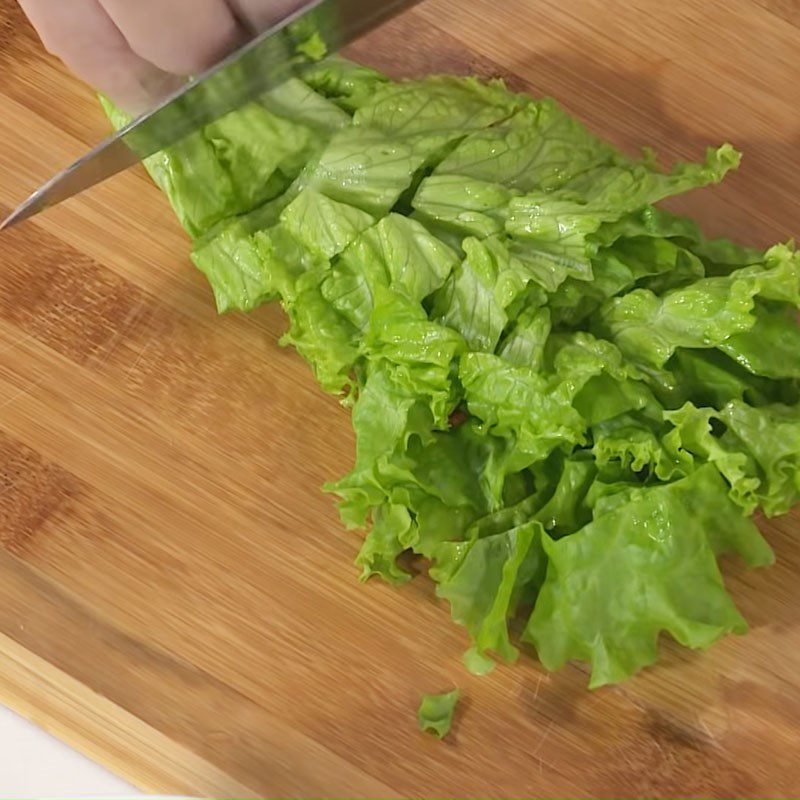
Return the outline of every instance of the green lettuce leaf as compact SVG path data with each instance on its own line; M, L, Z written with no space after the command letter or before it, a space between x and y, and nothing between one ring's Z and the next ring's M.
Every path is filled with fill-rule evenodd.
M770 308L760 302L755 308L755 323L747 332L732 335L718 346L720 350L749 372L757 375L775 379L787 378L800 379L800 328L797 323L796 315L785 308Z
M591 687L622 680L656 660L658 634L664 630L687 647L706 648L727 632L743 633L747 626L723 587L715 556L724 551L738 552L752 564L768 563L772 555L754 525L744 518L728 497L726 488L715 467L708 465L675 483L640 490L634 500L606 513L576 533L556 541L547 537L542 540L548 560L547 575L523 637L535 645L540 659L548 669L556 669L572 658L591 664Z
M354 117L354 125L370 127L403 138L456 133L460 139L468 132L485 129L514 114L521 107L531 102L523 96L508 93L501 81L482 82L472 78L456 78L448 76L434 76L423 79L384 84L377 88L370 102L360 107Z
M730 497L750 514L760 505L768 516L785 513L800 499L800 405L790 406L775 404L755 408L739 400L732 400L720 410L696 408L691 403L664 415L678 428L683 448L714 464L730 485Z
M388 82L387 78L376 71L336 56L333 56L304 67L302 74L303 81L323 97L351 113L372 98L377 90Z
M704 161L661 171L650 154L633 161L593 135L552 102L512 94L500 83L442 76L396 82L339 58L323 58L318 37L302 26L294 31L296 76L145 162L193 240L192 260L208 279L219 311L250 310L277 299L290 318L285 342L307 359L321 385L350 408L357 445L351 472L326 488L338 495L343 524L368 531L356 560L363 580L375 575L398 585L426 572L471 640L463 663L480 674L517 655L516 619L548 669L577 657L592 664L592 686L623 679L653 661L662 630L689 647L702 647L746 626L722 584L715 556L734 550L752 565L768 564L773 556L747 515L784 513L800 499L800 256L789 243L760 252L723 239L708 240L695 223L653 205L670 196L716 183L740 160L729 144L708 152ZM424 700L420 722L443 734L449 726L456 694ZM114 126L126 125L127 116L103 101Z
M678 430L636 414L624 413L597 424L592 430L593 451L598 467L602 468L613 462L618 462L621 467L639 473L645 470L662 482L688 476L696 466L691 455L683 446Z
M376 294L376 306L371 318L369 332L365 338L363 348L372 368L382 369L393 384L429 408L434 426L441 429L447 427L448 419L458 400L452 380L454 360L466 349L465 341L456 331L429 320L421 305L411 303L403 297L393 294L388 290L380 289Z
M727 171L739 164L739 155L727 144L717 150L709 150L704 165L680 164L670 173L662 173L645 164L638 164L597 167L579 175L558 190L551 192L534 192L510 200L506 225L507 232L514 237L527 241L529 246L545 258L563 266L569 274L587 280L592 278L591 259L597 252L597 243L594 237L604 224L613 221L644 206L678 193L721 181Z
M351 374L359 357L358 330L327 302L320 288L320 281L325 272L324 268L306 273L299 279L296 296L287 308L290 324L289 330L282 339L282 344L291 345L308 361L323 389L332 393L343 391L351 382Z
M333 137L309 179L311 185L328 196L377 215L388 213L414 181L416 172L426 167L433 168L445 155L450 144L461 139L467 132L490 125L514 112L519 103L500 86L483 84L477 81L442 78L431 78L421 81L383 84L377 88L371 98L359 107L354 116L352 127Z
M286 119L301 123L309 129L327 138L334 132L347 126L352 118L337 105L315 91L305 82L297 78L291 78L259 97L259 102L272 113Z
M767 515L786 514L800 497L800 406L791 407L777 404L755 409L739 401L732 401L720 411L719 419L728 427L727 438L736 442L736 446L749 454L755 462L760 482L756 497Z
M573 533L581 528L591 520L591 510L585 503L587 495L598 474L597 466L588 451L580 450L566 459L559 455L555 464L549 464L548 468L558 476L555 486L546 501L535 511L535 517L551 537L556 538ZM542 559L541 564L547 563Z
M491 126L470 135L442 162L436 173L455 175L483 181L495 182L524 193L537 189L552 191L584 172L602 166L624 163L625 159L609 145L593 136L576 120L568 115L552 100L547 99L534 103L529 103L501 124Z
M366 230L342 253L323 283L323 293L336 309L362 330L366 330L375 306L375 297L381 288L389 288L413 303L420 303L442 286L458 263L458 257L454 251L431 234L418 222L398 214L389 214L372 227Z
M518 471L546 458L556 447L569 452L574 446L585 442L585 423L571 404L571 386L567 383L555 382L528 368L513 366L500 357L491 354L472 352L461 358L459 374L470 413L482 423L482 429L496 436L510 439L515 447L509 457L508 468L510 472Z
M449 601L453 619L466 627L473 642L473 652L482 655L492 651L507 661L514 661L519 653L509 640L508 619L516 612L516 603L521 593L530 590L531 584L537 587L543 577L545 561L541 545L542 526L535 519L510 530L470 541L466 545L459 543L444 543L437 549L431 575L434 580L441 579L437 587L437 595Z
M375 510L372 520L373 524L370 534L365 540L356 559L356 565L362 568L361 581L366 580L374 575L378 575L388 582L398 585L407 582L412 576L397 565L396 558L408 547L402 543L408 539L413 523L409 510L404 506L385 502Z
M460 697L460 693L457 689L450 692L436 695L423 695L418 712L418 724L421 731L432 733L441 739L448 734L451 729L456 706Z
M259 103L251 103L206 126L204 135L214 148L216 160L229 175L236 197L235 204L225 209L226 216L240 214L282 193L300 172L314 152L318 142L318 133L303 125L272 113Z
M513 325L501 342L496 353L512 365L520 367L527 366L536 371L542 367L547 341L552 329L550 309L544 307L530 306L525 308L514 321Z
M452 276L434 298L431 315L443 324L460 332L471 350L490 352L494 351L509 320L509 311L514 301L523 295L529 283L538 283L536 272L509 251L505 241L498 236L486 239L468 238L462 244L467 257L454 271Z
M281 222L290 235L308 251L319 258L331 259L340 253L357 238L359 234L368 228L376 221L367 213L351 206L335 201L309 188L301 192L295 200L285 208L281 215Z
M799 398L795 380L771 380L752 374L718 350L690 350L678 349L663 370L646 370L647 379L662 404L669 409L675 409L689 401L698 406L709 406L717 410L733 399L744 400L754 407L776 402L793 405Z
M416 218L433 228L447 230L461 237L486 237L503 232L513 191L500 184L476 179L465 180L464 176L438 173L422 180L412 200Z
M146 159L144 163L151 176L168 197L183 227L195 238L201 237L223 221L252 211L255 207L281 195L322 147L334 126L309 125L299 108L309 106L309 92L297 88L303 84L296 80L280 91L282 103L269 102L269 94L263 103L250 103L190 135L177 144ZM127 123L129 118L105 99L106 107L117 128Z
M677 348L708 348L722 345L732 336L750 331L756 323L755 297L800 305L800 256L782 245L768 251L762 264L741 268L723 277L704 278L687 286L672 290L660 297L647 290L640 289L611 300L601 309L596 326L598 332L609 336L632 360L656 367L662 367Z

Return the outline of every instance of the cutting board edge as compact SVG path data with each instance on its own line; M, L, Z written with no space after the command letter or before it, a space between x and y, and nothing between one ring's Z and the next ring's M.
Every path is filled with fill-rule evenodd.
M54 666L4 632L0 632L0 702L69 746L145 792L216 797L256 797L257 793L113 702L98 695L74 677Z

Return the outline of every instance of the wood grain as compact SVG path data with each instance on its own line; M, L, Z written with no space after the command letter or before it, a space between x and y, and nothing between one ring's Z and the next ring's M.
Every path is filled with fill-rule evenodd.
M3 700L147 790L216 796L791 796L800 792L800 551L797 514L762 525L779 558L774 569L752 572L726 562L727 583L753 629L748 636L730 639L700 655L665 644L662 664L624 685L591 693L578 666L547 676L530 655L482 680L465 674L459 659L466 640L423 580L398 592L378 583L359 586L351 563L360 537L342 529L321 484L349 468L353 444L346 412L318 391L304 363L276 344L285 324L279 308L218 319L204 282L187 261L188 244L164 201L139 169L130 171L0 238L0 694ZM800 38L795 3L775 0L640 0L430 0L352 48L352 55L399 76L440 70L503 76L518 89L553 96L627 151L654 144L666 160L697 156L705 145L730 140L746 152L742 170L721 187L679 201L711 231L760 245L800 235ZM34 186L102 136L107 127L89 92L43 53L12 0L0 0L0 211L9 208ZM419 692L445 690L457 683L468 698L453 738L441 744L415 730L414 718Z

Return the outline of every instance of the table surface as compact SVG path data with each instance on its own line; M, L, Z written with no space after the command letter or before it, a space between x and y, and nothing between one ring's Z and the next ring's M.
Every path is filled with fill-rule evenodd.
M423 579L397 590L376 581L360 586L352 562L362 534L345 531L321 485L349 469L354 447L348 413L319 390L303 361L277 344L286 320L274 304L249 315L216 316L206 282L188 261L189 244L159 192L137 168L3 235L0 266L0 699L146 790L205 796L770 796L796 794L800 783L800 540L796 513L764 527L778 557L774 568L752 571L726 560L726 583L752 629L699 655L665 644L660 665L621 686L588 693L586 672L574 664L553 675L544 674L531 654L483 679L466 674L460 662L467 638ZM441 71L506 76L516 89L554 96L597 131L628 151L653 144L666 162L701 156L704 146L730 140L746 152L742 168L720 187L692 194L678 205L712 231L760 245L800 235L800 35L794 3L778 0L428 0L358 46L354 55L395 75ZM0 0L0 214L108 130L94 97L45 54L23 23L15 0ZM415 728L420 693L461 685L467 699L453 736L441 744Z

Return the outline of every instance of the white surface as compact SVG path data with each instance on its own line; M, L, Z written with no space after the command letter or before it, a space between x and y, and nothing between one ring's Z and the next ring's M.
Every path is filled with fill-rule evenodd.
M81 798L142 795L130 785L0 704L0 798L57 798L77 797Z

